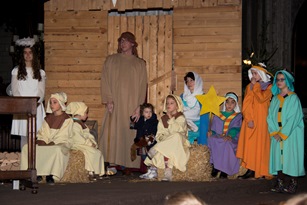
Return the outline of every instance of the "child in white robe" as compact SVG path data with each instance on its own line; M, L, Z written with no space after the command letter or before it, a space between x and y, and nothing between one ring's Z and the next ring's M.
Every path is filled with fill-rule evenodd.
M95 180L95 174L101 176L105 174L104 162L104 158L101 152L98 148L97 142L94 137L90 132L90 130L84 122L87 120L89 110L85 103L81 102L71 102L67 107L66 113L72 115L74 121L73 130L73 135L72 139L73 139L72 149L79 150L83 152L85 157L85 170L89 171L89 175L91 180Z
M50 184L54 184L54 180L59 181L63 176L65 172L68 162L69 158L69 151L71 147L72 143L72 138L73 120L69 115L65 113L66 108L67 96L65 93L61 92L52 94L48 101L46 113L50 113L45 118L42 125L41 129L38 131L36 143L37 143L36 150L36 166L38 178L38 182L42 179L41 176L46 176L46 182ZM21 170L26 170L28 167L28 148L27 144L22 148L21 159Z
M164 103L164 111L166 114L162 116L159 122L156 137L157 144L150 149L144 163L148 166L152 166L151 167L148 172L148 177L144 178L147 179L154 178L157 176L156 172L156 168L164 169L164 177L162 181L172 181L172 168L174 167L183 172L186 171L186 167L190 154L189 150L190 144L187 138L187 123L185 118L182 112L183 110L183 104L180 97L175 95L168 95Z

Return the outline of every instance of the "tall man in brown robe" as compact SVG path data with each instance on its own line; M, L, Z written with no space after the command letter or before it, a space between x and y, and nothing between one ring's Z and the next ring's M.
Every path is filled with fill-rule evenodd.
M132 162L130 158L130 147L136 134L135 131L130 129L129 124L131 115L137 122L140 116L140 104L144 103L145 101L147 86L147 73L145 61L137 56L137 43L134 35L128 31L121 34L118 40L118 47L117 54L113 54L107 57L103 67L101 81L101 91L102 103L106 105L106 110L102 125L102 133L99 139L99 148L103 153L106 162L131 168L140 168L140 158Z

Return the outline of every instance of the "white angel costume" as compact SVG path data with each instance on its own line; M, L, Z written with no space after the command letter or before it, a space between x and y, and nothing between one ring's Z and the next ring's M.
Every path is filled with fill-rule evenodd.
M25 80L18 80L18 67L15 67L11 73L11 80L12 96L38 96L39 98L38 102L36 119L37 129L38 131L42 126L42 124L46 115L45 116L45 111L44 107L42 103L44 101L46 76L45 71L41 69L40 72L42 78L40 82L39 80L33 78L33 71L31 67L26 67L27 75ZM12 135L17 135L21 136L21 147L27 143L28 128L27 121L27 116L20 114L15 114L13 117L11 132Z

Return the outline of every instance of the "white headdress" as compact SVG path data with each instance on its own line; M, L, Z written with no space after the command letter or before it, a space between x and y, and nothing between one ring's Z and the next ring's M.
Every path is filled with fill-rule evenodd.
M16 40L16 45L19 46L29 47L33 47L35 43L35 39L33 38L27 37L29 38L25 38Z
M51 94L51 96L48 101L47 105L47 109L46 112L48 113L52 113L52 111L50 107L50 99L53 98L57 99L61 107L62 111L65 111L66 110L66 106L65 104L67 101L67 97L66 93L62 92L57 93Z
M228 93L225 95L226 99L223 104L222 111L226 111L226 105L225 107L226 101L229 97L230 98L234 99L236 101L236 105L234 109L235 112L238 113L240 112L240 109L238 103L238 98L235 94L231 93Z
M248 74L250 81L253 76L252 77L252 72L251 72L252 70L257 72L261 78L262 81L265 82L269 82L271 77L272 77L272 74L266 70L267 69L263 68L266 67L263 63L259 63L260 66L256 65L254 65L248 70ZM263 67L261 66L265 66Z
M202 95L203 93L203 83L202 79L197 73L193 72L195 80L194 90L192 94L188 87L186 83L184 83L184 87L183 100L186 101L189 107L194 107L197 101L196 97L194 96L198 95Z
M83 116L87 110L88 108L84 102L72 102L67 106L66 113L69 114L74 115L78 115Z

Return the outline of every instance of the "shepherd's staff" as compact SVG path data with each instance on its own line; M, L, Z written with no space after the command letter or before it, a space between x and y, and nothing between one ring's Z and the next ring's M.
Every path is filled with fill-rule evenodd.
M111 133L111 129L112 113L114 108L114 104L113 104L111 112L108 106L108 103L106 107L107 107L107 109L108 115L106 115L108 118L108 127L107 142L107 158L105 159L109 160L110 152L110 143Z
M108 127L107 142L107 160L109 160L110 152L110 146L111 130L111 126L112 112L111 114L108 110L109 114L108 112Z

